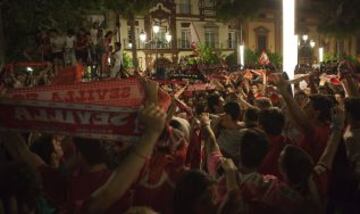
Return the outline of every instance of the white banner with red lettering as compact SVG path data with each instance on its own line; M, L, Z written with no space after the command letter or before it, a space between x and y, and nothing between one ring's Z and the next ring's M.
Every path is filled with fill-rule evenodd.
M137 121L137 109L133 108L124 108L92 105L72 104L38 101L32 101L28 100L22 101L17 101L6 99L0 101L0 116L1 124L0 129L4 130L27 131L36 131L69 135L93 138L97 138L107 140L116 140L124 142L133 142L140 133Z
M9 90L5 98L0 103L0 129L5 130L36 131L45 132L58 133L95 138L115 140L120 140L124 142L132 142L139 134L137 123L137 112L142 105L145 99L145 94L142 85L138 79L127 79L125 80L119 80L101 81L58 86L49 86L41 87ZM166 111L171 103L170 96L162 92L159 92L159 103Z

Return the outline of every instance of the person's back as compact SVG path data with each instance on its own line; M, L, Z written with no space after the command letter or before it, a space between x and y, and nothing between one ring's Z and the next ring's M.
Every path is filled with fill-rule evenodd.
M281 135L285 124L285 118L283 114L280 109L273 107L268 109L262 110L259 114L259 125L265 132L269 141L269 150L264 159L260 167L259 168L259 172L263 174L267 174L274 175L281 179L282 176L279 170L278 161L281 152L285 146L287 144L291 143L289 139Z
M76 147L79 152L79 156L82 163L82 167L78 169L78 171L71 176L68 181L67 193L68 209L76 212L81 209L84 201L90 197L92 193L96 191L99 187L103 186L110 177L112 173L108 168L106 164L106 153L103 147L99 141L90 139L75 138L74 143ZM112 213L123 212L131 206L130 202L131 198L129 194L128 194L123 197L123 199L114 204L106 213Z

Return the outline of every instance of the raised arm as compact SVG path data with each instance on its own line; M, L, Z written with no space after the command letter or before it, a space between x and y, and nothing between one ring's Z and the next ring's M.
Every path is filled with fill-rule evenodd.
M344 125L345 118L345 114L343 110L338 107L337 107L333 109L332 120L332 131L327 143L327 145L323 153L318 162L319 164L324 166L328 169L331 169L333 162L334 158L336 154L339 143L341 141Z
M291 94L288 92L288 88L289 84L280 74L274 74L274 78L273 79L277 87L279 92L282 96L288 108L288 110L295 124L306 134L312 134L314 129L315 129L314 125L312 124L310 120L305 113L295 101Z
M203 113L201 116L201 124L203 132L204 132L206 144L205 142L205 150L208 155L209 155L214 152L220 152L220 149L217 143L217 141L214 133L211 127L210 122L209 116L207 113Z
M151 158L154 146L163 130L165 125L166 115L158 106L152 104L145 108L140 114L140 121L145 125L145 130L139 142L134 147L128 155L119 165L114 171L112 175L104 185L94 192L86 203L84 209L84 213L104 213L108 208L122 197L139 175L140 172L145 162Z

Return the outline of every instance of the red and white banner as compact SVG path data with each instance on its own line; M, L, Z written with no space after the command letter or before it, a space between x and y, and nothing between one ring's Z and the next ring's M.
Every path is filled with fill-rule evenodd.
M128 79L124 80L96 81L86 83L81 83L69 85L60 85L31 88L17 89L9 90L6 97L17 100L34 100L58 102L63 103L92 104L110 106L114 106L134 108L141 106L144 99L144 94L142 86L139 80L135 79Z
M59 103L39 101L16 101L7 99L0 101L0 115L1 125L0 129L4 130L27 131L36 131L69 135L108 140L116 140L127 143L135 141L140 133L137 121L137 109L124 108L104 106Z
M4 130L37 131L51 133L55 133L94 138L114 140L119 140L125 143L133 142L141 132L138 131L137 120L137 112L144 102L145 96L142 85L138 79L128 79L124 80L119 80L103 81L57 86L48 86L35 88L19 89L9 90L4 100L0 101L0 129ZM170 96L159 90L159 104L163 109L167 110L171 102Z

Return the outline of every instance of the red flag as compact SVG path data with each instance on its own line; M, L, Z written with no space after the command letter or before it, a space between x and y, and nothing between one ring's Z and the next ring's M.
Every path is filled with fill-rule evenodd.
M259 57L258 63L261 65L266 65L270 64L270 61L268 56L266 52L264 50L261 54L260 59Z

